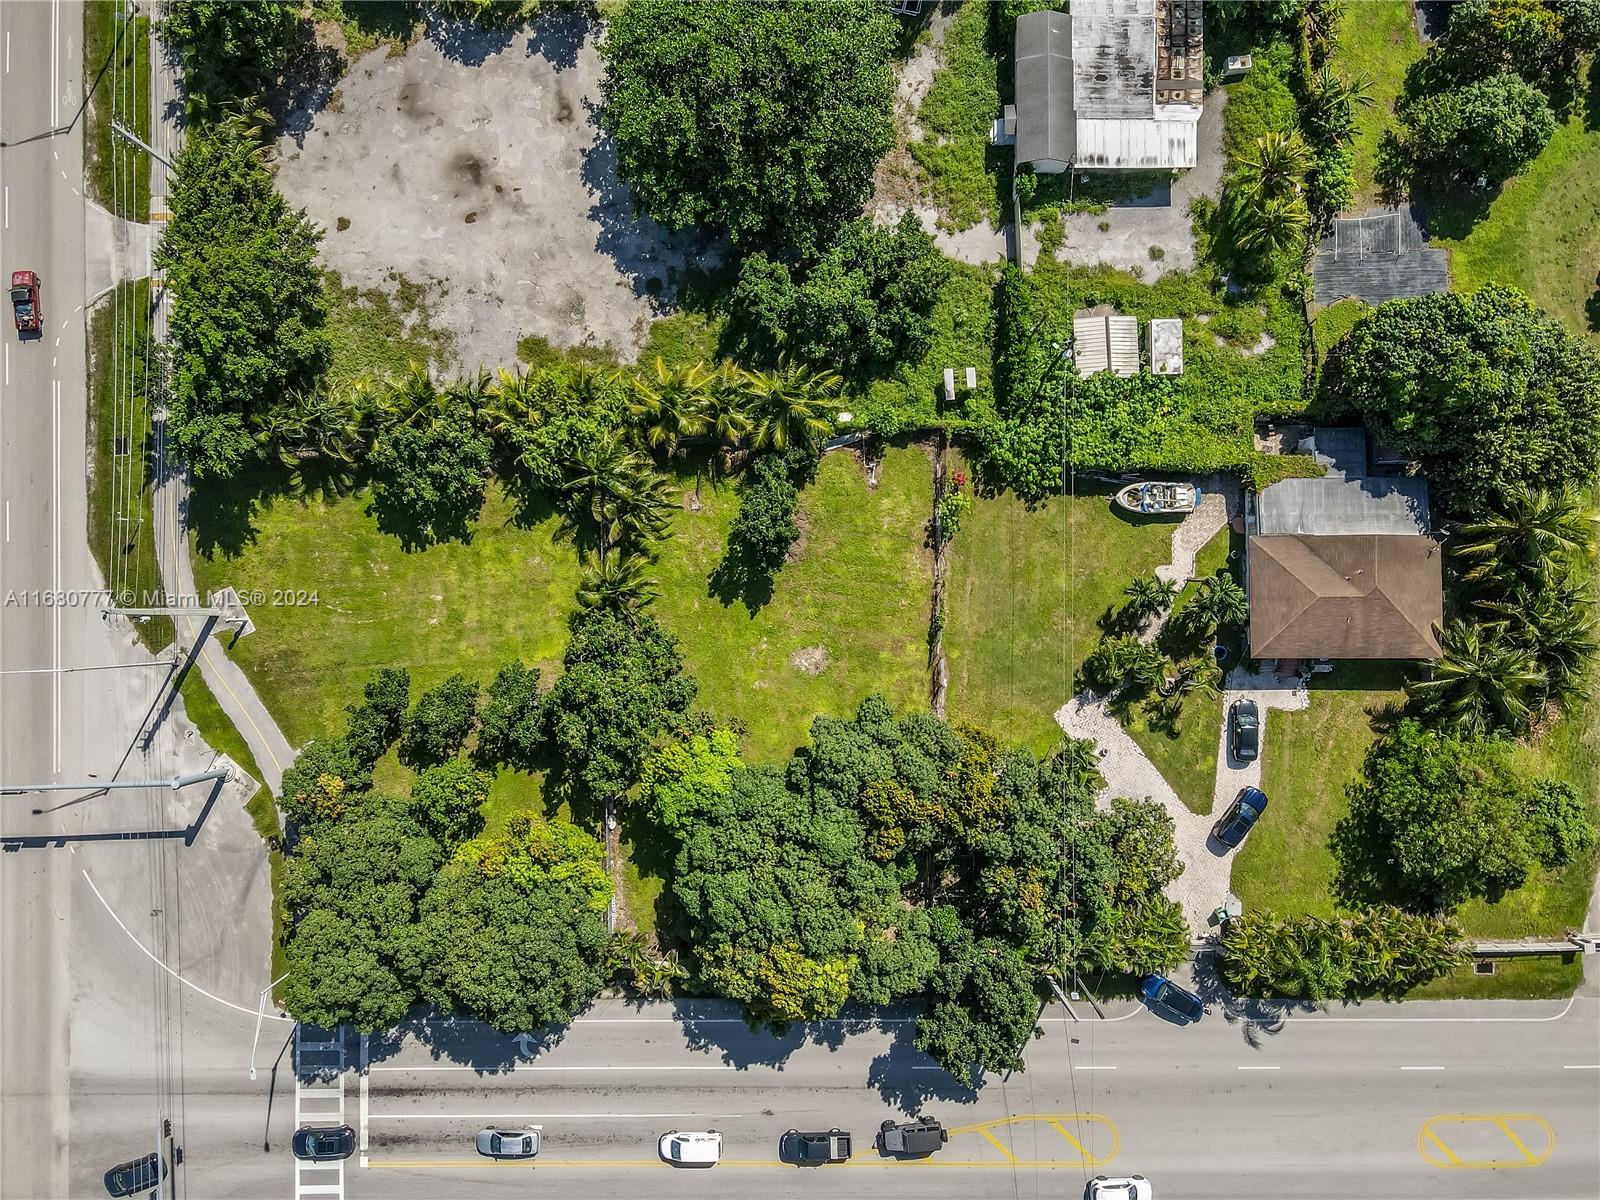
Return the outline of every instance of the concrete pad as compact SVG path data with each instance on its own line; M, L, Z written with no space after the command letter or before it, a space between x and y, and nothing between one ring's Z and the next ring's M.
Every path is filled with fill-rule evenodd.
M609 345L626 358L635 354L653 318L666 312L682 268L703 258L704 245L694 237L669 235L653 222L633 217L629 193L616 179L614 150L595 122L603 70L595 48L596 28L582 12L543 15L536 26L464 49L441 25L399 58L379 49L357 61L319 108L294 114L279 147L278 183L287 197L326 230L321 257L349 285L393 289L397 275L425 285L441 297L437 320L454 333L462 366L508 362L523 335L540 334L556 345Z

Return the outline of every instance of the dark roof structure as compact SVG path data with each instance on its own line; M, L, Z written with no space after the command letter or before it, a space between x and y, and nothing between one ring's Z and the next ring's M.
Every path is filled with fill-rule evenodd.
M1067 12L1047 10L1023 14L1017 19L1015 41L1015 85L1017 118L1015 152L1018 163L1071 164L1075 155L1075 123L1073 107L1072 18Z
M1255 658L1414 659L1438 657L1440 649L1433 626L1443 620L1441 551L1431 535L1426 479L1419 477L1367 475L1366 433L1359 429L1321 428L1310 439L1315 460L1329 473L1324 477L1282 480L1259 493L1249 520L1246 565L1250 603L1249 650Z

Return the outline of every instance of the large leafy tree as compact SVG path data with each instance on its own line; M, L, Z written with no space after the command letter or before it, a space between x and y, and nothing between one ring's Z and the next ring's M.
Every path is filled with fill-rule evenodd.
M463 759L453 759L420 771L413 782L411 797L413 808L418 819L447 851L482 831L484 822L481 807L488 797L492 780L488 773L476 769Z
M612 893L599 842L566 821L545 823L519 819L500 835L467 841L455 852L424 899L416 941L420 951L421 991L428 1000L442 1008L476 1016L503 1032L531 1031L570 1020L605 984L608 936L604 917Z
M399 757L403 763L418 769L443 763L461 750L476 725L480 690L477 684L459 672L419 697L413 709L404 719L400 738Z
M685 673L676 639L648 616L630 616L599 606L578 612L564 657L564 671L545 699L544 711L551 748L562 758L573 782L591 799L607 803L630 787L658 735L678 728L696 694L695 678Z
M885 228L864 219L849 222L834 245L809 270L790 267L759 252L745 259L731 302L751 350L772 357L784 352L806 363L856 377L891 373L900 362L919 360L927 350L932 334L931 314L941 288L949 278L950 266L914 214L907 213L897 225Z
M290 0L170 0L159 26L163 41L176 48L184 66L184 96L191 117L215 116L230 104L253 103L274 86L287 65L296 46L310 30L301 24L301 5Z
M289 971L284 990L286 1005L297 1019L328 1027L348 1022L369 1033L400 1021L416 997L413 966L418 901L437 873L442 857L440 846L416 821L404 800L370 792L356 800L341 817L304 836L287 866L283 900L293 923L285 945Z
M172 214L154 258L172 296L173 377L168 409L168 434L197 477L227 477L258 452L255 430L298 391L312 387L331 357L321 276L315 258L320 234L301 211L291 209L275 188L264 150L244 121L234 118L191 128L180 152L168 200Z
M856 215L869 193L876 164L892 145L894 18L878 0L803 0L782 4L737 0L714 4L687 4L674 0L632 0L611 18L601 50L606 66L600 122L615 142L619 174L642 209L669 227L712 226L745 247L786 247L808 257L827 247L840 223Z
M460 406L413 422L397 423L382 431L373 444L369 460L374 472L373 507L381 529L395 534L409 545L420 546L451 540L469 540L471 525L482 510L490 465L492 441L469 409Z
M1421 458L1436 502L1447 512L1474 519L1492 510L1495 497L1539 486L1583 485L1594 478L1600 458L1600 354L1514 289L1492 285L1469 295L1442 293L1384 303L1355 327L1341 347L1329 398L1355 409L1378 438Z
M540 689L540 671L515 659L501 667L487 688L479 719L479 730L475 753L476 760L482 767L503 764L522 771L534 770L544 742L543 710Z
M1416 167L1452 178L1470 179L1482 175L1497 181L1518 173L1542 150L1555 130L1556 120L1545 94L1518 76L1507 73L1480 79L1457 88L1425 95L1401 107L1403 149Z
M1338 823L1333 840L1341 889L1348 898L1390 900L1424 908L1450 908L1472 896L1495 897L1522 884L1537 861L1556 861L1562 851L1549 845L1549 826L1529 818L1530 811L1560 812L1552 825L1566 828L1568 809L1539 790L1541 785L1519 773L1512 748L1506 742L1440 733L1404 719L1369 751L1361 782L1351 789L1349 814ZM1563 845L1583 843L1583 837L1563 838Z

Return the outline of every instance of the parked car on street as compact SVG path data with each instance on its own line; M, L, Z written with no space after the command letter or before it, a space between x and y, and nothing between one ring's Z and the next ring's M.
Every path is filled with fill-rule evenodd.
M41 280L32 270L13 271L11 278L11 299L17 332L24 337L42 332Z
M516 1130L485 1129L479 1132L476 1138L476 1149L480 1155L496 1159L527 1159L535 1157L539 1151L539 1131L531 1126Z
M355 1146L355 1133L349 1125L334 1127L302 1127L293 1134L292 1148L295 1158L318 1162L341 1160L352 1156Z
M1231 848L1239 845L1257 822L1268 806L1268 797L1259 788L1247 787L1241 790L1213 827L1213 834L1220 843Z
M1153 1011L1181 1024L1197 1023L1205 1015L1204 1003L1195 995L1159 974L1151 974L1143 979L1140 990L1142 997Z
M158 1189L167 1172L165 1160L156 1153L150 1153L140 1158L123 1163L110 1169L104 1176L104 1185L108 1194L113 1197L130 1197Z
M1096 1176L1090 1182L1087 1194L1088 1200L1152 1200L1153 1192L1149 1183L1143 1176L1136 1175L1117 1179L1104 1176Z
M787 1130L780 1140L780 1158L785 1161L805 1165L816 1165L844 1162L850 1158L852 1151L852 1139L850 1133L835 1128L826 1132L802 1132L796 1129Z
M722 1147L722 1136L719 1131L683 1132L673 1130L661 1135L658 1142L658 1151L662 1160L676 1166L695 1166L712 1167L719 1161Z
M1260 747L1260 716L1256 701L1249 699L1241 699L1232 704L1229 711L1230 727L1230 744L1233 757L1238 762L1250 762L1258 758Z
M879 1148L888 1154L909 1157L924 1157L938 1151L949 1139L949 1132L935 1118L924 1116L909 1122L899 1123L889 1120L883 1122L877 1139Z

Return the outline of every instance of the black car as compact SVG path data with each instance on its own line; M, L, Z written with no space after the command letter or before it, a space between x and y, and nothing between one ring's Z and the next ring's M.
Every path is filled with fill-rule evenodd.
M1235 760L1241 762L1249 762L1258 758L1260 747L1260 716L1256 701L1241 698L1230 707L1230 742L1232 754Z
M317 1162L342 1160L351 1156L355 1148L355 1132L347 1124L336 1127L304 1127L296 1131L293 1137L292 1146L294 1156L299 1159Z
M1141 995L1154 1012L1180 1024L1194 1023L1203 1018L1205 1011L1203 1002L1196 996L1159 974L1153 974L1145 977L1141 984Z
M882 1123L877 1141L879 1148L887 1154L910 1157L924 1157L937 1151L948 1141L949 1133L935 1118L924 1116L910 1122L898 1123L888 1119Z
M108 1171L104 1177L104 1185L108 1194L113 1197L128 1197L155 1190L159 1187L167 1172L165 1160L155 1152L143 1157L121 1164Z
M780 1156L782 1160L804 1165L815 1165L844 1162L850 1158L852 1150L851 1134L835 1128L826 1132L802 1132L796 1129L787 1130L780 1142Z
M1268 798L1261 790L1253 787L1246 787L1240 791L1235 799L1224 812L1214 826L1213 835L1225 846L1237 848L1268 806Z

